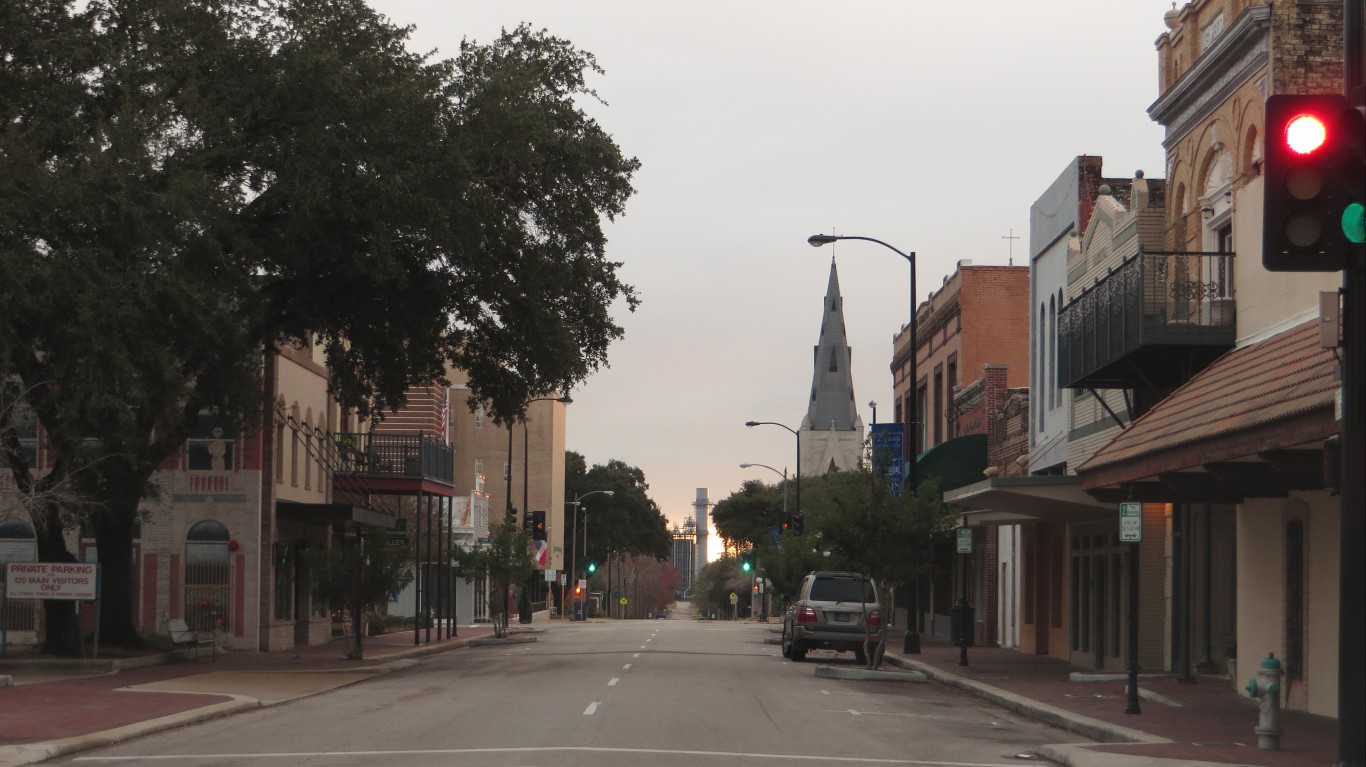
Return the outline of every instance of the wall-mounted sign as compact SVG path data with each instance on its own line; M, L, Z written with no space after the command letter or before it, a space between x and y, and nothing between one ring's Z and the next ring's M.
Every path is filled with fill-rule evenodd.
M1142 539L1142 503L1135 501L1120 502L1119 508L1120 524L1120 541L1126 543L1140 543Z
M960 527L956 529L957 554L969 554L973 553L973 532L971 528L965 527Z

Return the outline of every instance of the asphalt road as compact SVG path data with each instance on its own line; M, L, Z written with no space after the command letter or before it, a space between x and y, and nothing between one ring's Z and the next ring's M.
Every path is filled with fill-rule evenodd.
M783 660L763 624L694 621L680 612L671 620L554 623L531 643L469 648L430 657L408 669L297 701L176 730L73 757L63 764L288 765L403 765L407 767L640 767L709 767L713 765L934 765L942 767L1019 766L1020 758L1041 743L1075 739L1005 713L966 695L926 684L816 678L814 668L823 663L853 667L852 658L813 652L804 664Z

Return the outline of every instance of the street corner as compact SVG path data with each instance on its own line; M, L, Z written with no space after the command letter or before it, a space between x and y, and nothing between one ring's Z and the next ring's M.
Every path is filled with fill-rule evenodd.
M923 683L928 681L927 676L919 671L867 669L860 667L817 666L815 670L815 677L876 681L911 682Z

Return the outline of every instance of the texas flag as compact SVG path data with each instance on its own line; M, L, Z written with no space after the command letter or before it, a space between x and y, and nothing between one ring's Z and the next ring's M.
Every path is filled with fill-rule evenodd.
M549 544L545 541L533 541L533 554L535 562L538 567L543 569L548 566L549 552Z

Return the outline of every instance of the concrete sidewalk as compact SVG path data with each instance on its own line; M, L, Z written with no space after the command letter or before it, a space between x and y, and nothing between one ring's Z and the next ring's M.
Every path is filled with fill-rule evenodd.
M366 638L364 661L345 660L346 641L274 653L230 652L211 658L203 653L197 661L182 660L171 654L108 660L54 660L13 655L0 661L0 679L9 683L0 687L0 767L14 767L99 747L159 731L316 694L415 664L419 657L469 645L470 641L492 636L490 625L459 626L456 638L429 641L415 645L413 631ZM513 633L527 630L513 625Z
M1140 714L1124 714L1127 702L1127 681L1100 677L1055 659L1025 654L1009 649L968 647L968 666L960 666L960 648L943 644L925 644L919 654L886 653L886 664L922 672L933 682L957 687L1011 710L1100 743L1082 746L1049 746L1040 750L1041 756L1074 767L1140 767L1170 760L1269 767L1327 767L1337 762L1338 720L1291 711L1283 713L1280 751L1259 751L1254 733L1258 718L1257 703L1241 693L1226 676L1199 675L1187 682L1168 675L1140 676Z

